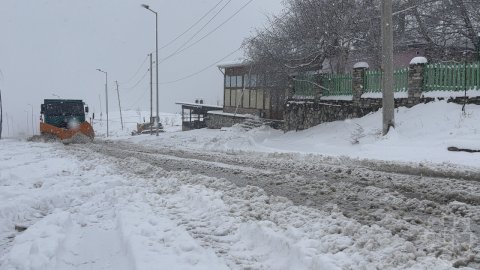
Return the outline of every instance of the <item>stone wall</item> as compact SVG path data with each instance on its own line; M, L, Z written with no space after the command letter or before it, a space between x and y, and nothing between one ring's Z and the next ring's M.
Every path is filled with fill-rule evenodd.
M297 130L304 130L322 123L342 120L361 117L373 112L378 111L382 106L382 98L367 98L356 101L342 100L334 100L322 102L311 102L305 101L301 102L297 101L290 101L286 103L285 115L284 131ZM421 98L414 103L408 98L395 99L395 107L411 107L419 103L426 103L434 101L434 98Z
M216 114L208 113L206 118L205 116L205 121L207 128L214 129L219 129L223 127L230 127L234 125L239 123L243 123L248 117L235 115L223 114Z
M296 101L290 101L286 103L284 131L297 130L304 130L322 123L361 117L373 112L375 112L382 108L382 98L365 98L358 101L340 100L334 100L322 102ZM411 98L401 98L395 99L395 108L402 107L411 107L421 103L427 103L435 101L435 98L420 98L414 100L413 102ZM480 105L480 97L471 97L466 99L463 97L450 98L446 101L462 105L465 99L465 104L473 104Z

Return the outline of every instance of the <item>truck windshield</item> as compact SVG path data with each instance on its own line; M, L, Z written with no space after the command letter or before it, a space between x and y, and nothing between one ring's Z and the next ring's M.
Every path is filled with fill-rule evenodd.
M56 116L63 115L83 115L84 111L83 104L79 103L53 103L51 104L46 104L46 115Z

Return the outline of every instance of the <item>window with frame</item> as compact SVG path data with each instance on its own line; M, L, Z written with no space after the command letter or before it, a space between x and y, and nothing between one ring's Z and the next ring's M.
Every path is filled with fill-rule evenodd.
M225 75L225 81L224 86L226 87L230 87L231 85L231 76L227 75Z
M246 87L253 88L257 86L257 75L255 74L251 74L253 75L246 75L245 79L245 83Z

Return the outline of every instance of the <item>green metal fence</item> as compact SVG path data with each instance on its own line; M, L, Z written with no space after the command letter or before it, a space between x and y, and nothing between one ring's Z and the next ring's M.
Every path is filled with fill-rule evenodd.
M352 95L352 90L353 78L351 74L329 74L323 76L322 81L322 86L327 89L322 90L324 96L333 96Z
M367 93L367 92L374 93L382 92L382 81L383 71L373 70L371 71L366 71L365 80L365 85L364 92ZM403 68L394 71L394 92L406 92L408 89L408 68Z
M300 75L295 77L294 84L295 95L298 96L307 97L311 97L315 95L315 76L313 75Z
M480 88L480 63L474 63L470 64L428 64L425 70L424 87L424 91L460 91L466 88L467 90Z

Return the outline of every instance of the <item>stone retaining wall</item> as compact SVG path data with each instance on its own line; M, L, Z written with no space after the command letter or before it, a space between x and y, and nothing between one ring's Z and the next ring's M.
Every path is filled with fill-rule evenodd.
M343 100L334 100L322 102L302 101L287 101L285 109L285 118L284 131L297 130L304 130L322 123L361 117L373 112L378 111L382 106L382 98L367 98L355 101ZM399 98L395 100L395 108L400 107L411 107L420 103L427 103L435 101L435 98L416 98L413 102L411 98ZM466 104L475 104L480 105L480 97L467 97ZM464 97L458 97L456 98L450 98L446 101L460 104L464 103Z
M239 123L243 123L248 117L235 115L237 116L222 114L214 114L208 113L206 119L205 117L205 122L207 126L207 128L214 129L219 129L223 127L230 127L234 125Z

